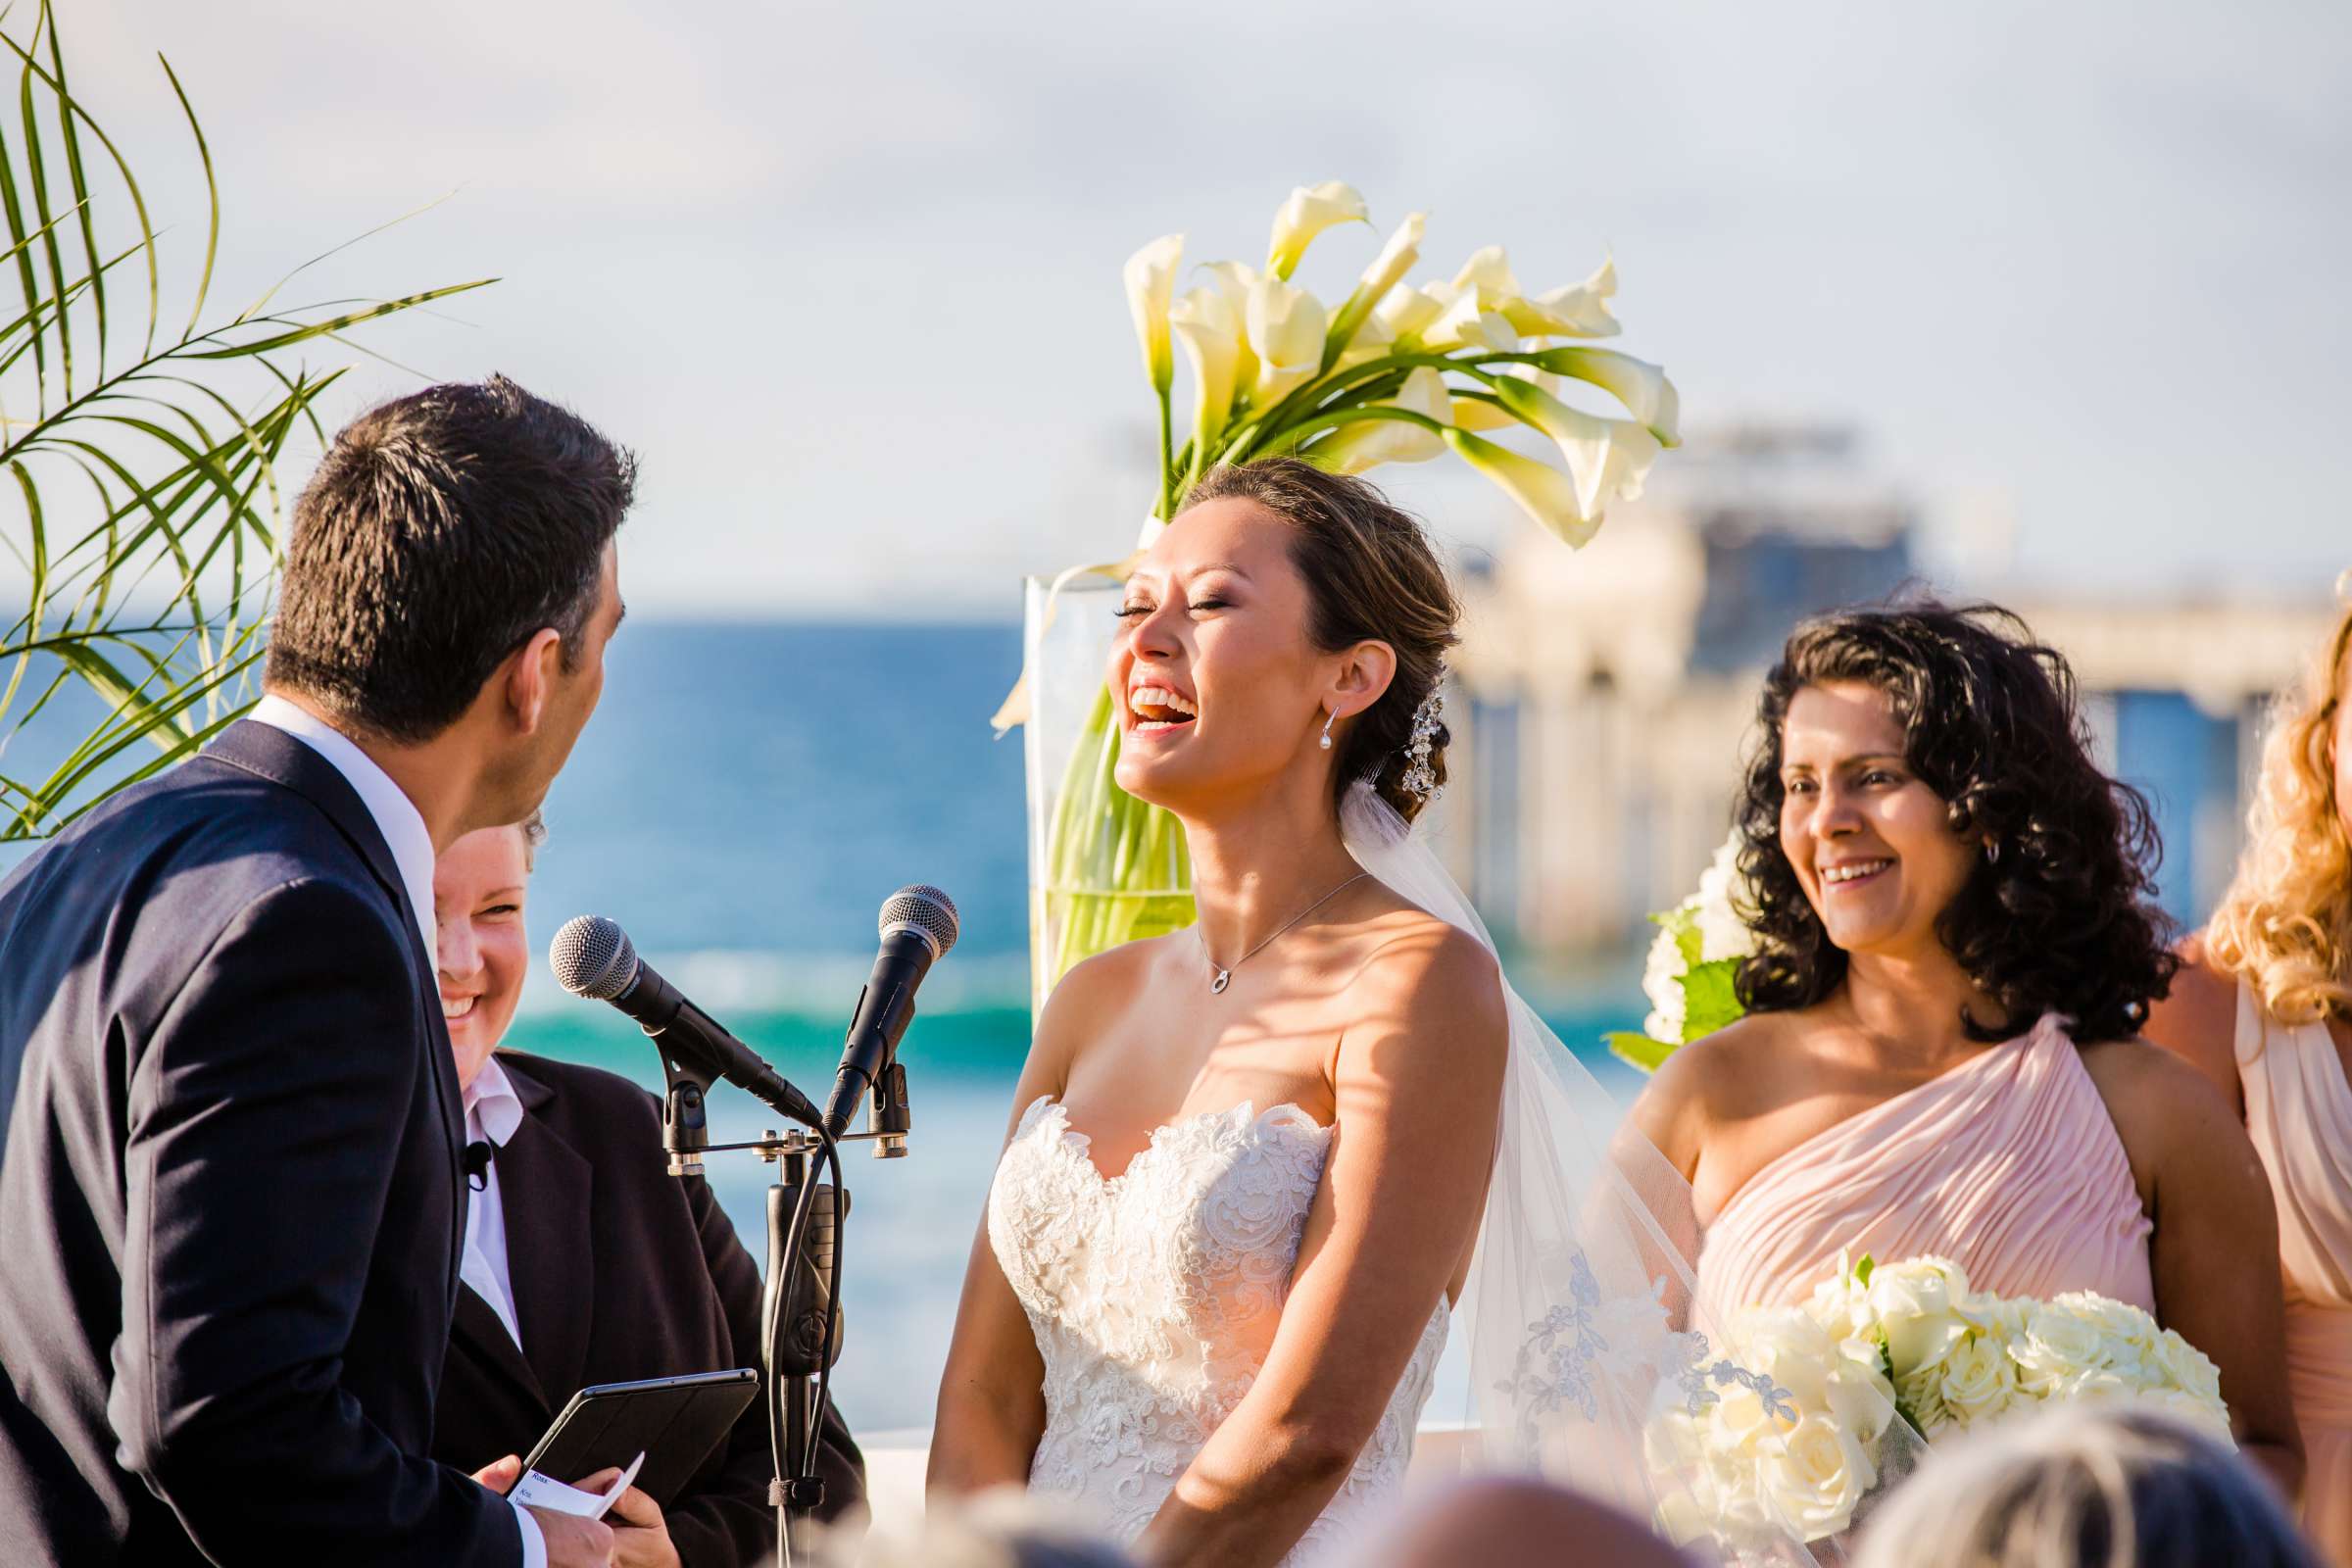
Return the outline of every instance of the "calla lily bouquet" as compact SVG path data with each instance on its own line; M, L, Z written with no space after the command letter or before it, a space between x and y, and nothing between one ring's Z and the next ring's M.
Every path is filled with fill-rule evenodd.
M1414 281L1427 215L1406 216L1335 306L1294 280L1302 258L1322 234L1370 220L1363 196L1345 183L1296 188L1277 213L1262 269L1228 260L1200 266L1200 282L1179 292L1185 238L1171 233L1143 246L1125 265L1124 283L1158 414L1160 466L1156 502L1137 552L1178 512L1190 487L1214 466L1290 454L1342 473L1454 455L1491 480L1537 522L1573 547L1592 539L1611 502L1636 496L1660 450L1678 444L1678 395L1660 367L1587 341L1615 335L1613 262L1578 282L1533 294L1523 291L1501 246L1480 248L1448 278ZM1038 998L1074 962L1119 943L1191 923L1189 860L1174 821L1126 796L1111 777L1119 747L1109 692L1101 693L1061 780L1033 907ZM1624 413L1603 416L1573 407L1559 395L1571 380L1609 395ZM1502 445L1493 434L1524 427L1557 450L1557 465ZM1189 432L1178 438L1177 351L1183 352L1190 391ZM1028 716L1019 691L999 715L1000 729ZM1123 578L1135 558L1085 570Z

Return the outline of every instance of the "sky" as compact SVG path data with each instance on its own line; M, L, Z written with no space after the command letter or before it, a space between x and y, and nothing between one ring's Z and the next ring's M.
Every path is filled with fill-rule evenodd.
M1344 178L1365 192L1374 220L1321 240L1299 279L1336 297L1406 211L1431 213L1423 270L1446 277L1473 247L1502 243L1530 289L1578 279L1613 253L1626 349L1669 368L1690 425L1760 417L1843 420L1947 527L1994 513L2015 520L2018 573L2131 596L2257 584L2318 595L2352 559L2352 8L2301 0L2183 4L1576 5L1195 4L1180 11L1069 3L810 6L721 0L409 0L397 7L270 0L69 0L64 39L78 90L138 167L183 287L199 264L204 220L196 162L155 56L169 55L202 117L223 188L219 298L242 304L293 265L433 201L439 204L303 274L289 298L387 295L490 275L498 284L368 334L370 346L436 379L503 372L582 412L641 457L640 504L622 539L631 606L681 614L1014 615L1020 574L1123 554L1152 488L1152 409L1118 277L1128 253L1162 232L1189 234L1188 260L1261 260L1267 223L1292 185ZM1499 497L1409 472L1396 488L1457 539L1518 526ZM410 371L367 361L327 407L336 417L419 384Z

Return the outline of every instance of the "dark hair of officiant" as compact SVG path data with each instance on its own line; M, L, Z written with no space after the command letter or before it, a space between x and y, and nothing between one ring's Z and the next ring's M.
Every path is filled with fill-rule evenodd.
M1758 730L1736 813L1742 841L1739 861L1754 897L1746 915L1759 945L1737 974L1738 997L1751 1011L1798 1009L1823 1002L1842 984L1848 963L1799 884L1779 841L1784 801L1782 739L1791 701L1805 687L1853 681L1884 692L1904 737L1904 763L1944 803L1949 829L1983 846L1967 880L1936 921L1938 939L2002 1016L1964 1019L1970 1037L1989 1042L2049 1011L2067 1016L2072 1037L2082 1043L2133 1036L2169 984L2178 961L2167 950L2168 922L2155 904L2153 872L2161 852L2147 802L2138 791L2103 773L2094 760L2072 670L2058 651L2037 642L2020 616L1993 605L1951 607L1923 596L1884 607L1840 611L1801 623L1767 677L1757 710Z
M268 684L308 697L359 729L396 743L428 741L462 716L497 666L542 627L559 630L564 667L571 670L597 595L602 558L633 497L634 460L577 416L496 374L484 382L440 384L373 408L340 431L298 502L268 657Z
M1187 507L1217 499L1246 498L1292 526L1291 560L1304 582L1310 606L1309 635L1317 648L1332 653L1368 640L1386 643L1396 653L1396 671L1385 693L1348 726L1335 771L1336 795L1364 779L1409 822L1432 797L1403 787L1416 710L1445 678L1444 656L1457 641L1460 608L1435 551L1417 520L1365 479L1324 470L1300 459L1272 458L1211 470L1186 496ZM1428 761L1437 785L1445 784L1447 732L1442 722L1433 734Z

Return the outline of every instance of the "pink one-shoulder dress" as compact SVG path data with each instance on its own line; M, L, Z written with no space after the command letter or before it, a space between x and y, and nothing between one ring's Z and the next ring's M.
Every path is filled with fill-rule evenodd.
M2324 1023L2286 1024L2271 1016L2254 993L2241 983L2234 1044L2249 1134L2268 1175L2278 1213L2285 1313L2287 1371L2306 1460L2302 1512L2306 1531L2338 1568L2352 1568L2352 1090L2333 1041Z
M2078 1051L2053 1013L2023 1036L1993 1047L1937 1077L1837 1124L1771 1161L1733 1196L1705 1232L1695 1275L1700 1322L1727 1323L1747 1307L1799 1303L1847 1257L1891 1262L1930 1253L1960 1263L1977 1289L2039 1298L2083 1289L2153 1311L2155 1305L2148 1241L2151 1232L2121 1139Z

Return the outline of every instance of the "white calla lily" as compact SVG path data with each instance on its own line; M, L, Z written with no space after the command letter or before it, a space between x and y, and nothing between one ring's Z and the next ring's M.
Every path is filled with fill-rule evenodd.
M1140 248L1126 263L1123 275L1128 300L1149 374L1155 391L1164 397L1172 381L1173 366L1168 315L1185 236L1170 233Z
M1504 247L1488 245L1473 253L1452 280L1455 290L1474 290L1479 296L1482 309L1499 310L1521 298L1521 289L1509 265Z
M1372 314L1387 329L1395 341L1417 342L1422 331L1443 315L1448 302L1435 297L1425 289L1398 283L1383 294Z
M1315 185L1296 187L1277 214L1271 234L1266 270L1286 281L1312 241L1327 228L1346 221L1369 221L1364 198L1351 186L1336 180Z
M1390 354L1397 346L1395 334L1375 314L1363 318L1348 337L1345 348L1335 363L1333 368L1345 369ZM1335 321L1332 331L1336 337L1344 326L1345 322Z
M1349 424L1306 448L1302 455L1331 471L1355 475L1383 463L1422 462L1441 457L1446 449L1441 434L1411 420L1374 417ZM1426 367L1412 370L1389 406L1415 414L1443 425L1452 422L1454 405L1439 370Z
M1549 466L1459 428L1448 428L1442 437L1454 453L1497 486L1535 521L1573 547L1582 547L1597 532L1601 518L1586 514L1580 504L1576 485L1567 475Z
M1329 319L1324 306L1308 292L1272 275L1260 275L1250 287L1245 317L1248 344L1259 363L1252 400L1261 407L1272 403L1319 371Z
M1551 290L1531 299L1517 299L1503 308L1514 328L1526 336L1600 337L1614 335L1622 329L1606 303L1618 290L1613 259L1605 262L1583 282Z
M1250 294L1260 274L1245 264L1229 261L1205 264L1200 267L1230 308L1236 320L1246 322ZM1254 384L1258 369L1257 358L1250 346L1245 331L1240 340L1240 355L1236 368L1236 385L1246 392Z
M1440 315L1419 332L1421 345L1433 353L1449 353L1466 347L1507 353L1517 350L1519 337L1503 314L1484 308L1478 288L1434 282L1423 286L1423 294L1442 303Z
M1426 228L1427 214L1413 213L1392 233L1379 256L1364 270L1333 321L1325 358L1342 365L1360 360L1359 348L1375 318L1376 307L1399 282L1418 258L1418 249ZM1394 342L1396 333L1383 324L1384 342Z
M1401 279L1418 258L1420 244L1425 234L1428 214L1417 212L1409 215L1390 236L1381 252L1360 275L1358 289L1370 300L1377 301Z
M1540 357L1543 368L1603 388L1619 400L1638 422L1645 425L1665 447L1679 446L1679 394L1661 367L1617 351L1578 346L1564 346L1544 351Z
M1170 324L1177 342L1184 348L1193 372L1197 395L1194 433L1196 453L1206 453L1229 417L1237 387L1241 358L1246 351L1243 320L1219 288L1204 286L1190 290L1170 308Z
M1494 390L1517 418L1547 435L1558 446L1573 475L1580 510L1595 530L1607 506L1613 501L1639 498L1648 470L1662 449L1659 440L1645 425L1630 419L1605 418L1576 410L1534 383L1512 378L1495 383Z
M1465 398L1456 401L1454 423L1463 429L1479 432L1518 426L1522 421L1507 409L1487 401ZM1537 367L1521 363L1510 363L1492 367L1497 373L1533 382L1548 391L1557 389L1558 377Z

